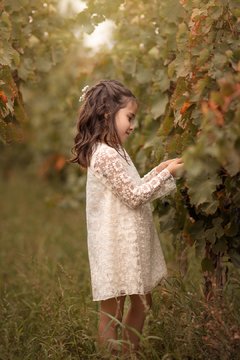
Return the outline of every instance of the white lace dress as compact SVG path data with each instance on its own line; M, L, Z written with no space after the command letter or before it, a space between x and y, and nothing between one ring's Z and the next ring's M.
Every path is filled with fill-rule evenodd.
M150 204L153 199L164 197L176 188L176 180L166 168L158 174L155 167L141 179L136 168L125 150L129 163L113 148L104 143L97 143L91 159L91 163L87 170L86 197L86 212L88 239L88 252L90 268L93 302L123 295L138 294L146 294L159 284L161 280L167 273L166 265L158 236L153 220L152 210Z

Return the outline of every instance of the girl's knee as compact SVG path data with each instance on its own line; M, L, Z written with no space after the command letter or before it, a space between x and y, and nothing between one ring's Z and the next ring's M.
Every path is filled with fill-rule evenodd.
M100 306L100 313L105 314L109 319L109 321L114 318L117 320L121 322L122 320L124 307L125 297L127 296L120 296L122 297L108 299L106 300L102 300Z
M142 302L143 301L145 307L145 311L148 312L152 307L152 298L151 294L145 294L147 295L143 296Z
M151 309L152 307L152 297L150 293L146 295L149 308Z
M130 295L131 306L134 308L141 310L142 310L146 313L151 309L152 305L152 298L150 293L143 295L133 294L135 295Z

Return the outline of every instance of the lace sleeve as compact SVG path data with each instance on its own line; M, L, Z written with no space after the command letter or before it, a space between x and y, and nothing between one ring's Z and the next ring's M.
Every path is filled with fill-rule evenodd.
M158 173L156 169L158 168L156 167L154 167L154 168L142 177L141 179L143 183L148 182L151 178L155 177Z
M92 168L96 176L123 202L128 206L133 209L151 200L153 196L160 190L163 196L164 192L169 193L169 187L173 180L173 178L169 170L165 169L151 178L143 183L138 184L129 174L119 158L119 154L114 149L106 148L96 153Z
M155 200L156 199L165 197L171 193L172 191L176 190L176 182L173 176L170 174L171 176L157 192L153 194L152 198L151 196L151 201Z
M161 188L156 192L155 192L151 198L151 202L152 201L158 198L162 198L168 195L174 190L176 190L176 181L174 177L170 174L171 175L169 178ZM141 178L142 183L148 182L149 180L158 175L157 168L159 166L156 166L150 171Z

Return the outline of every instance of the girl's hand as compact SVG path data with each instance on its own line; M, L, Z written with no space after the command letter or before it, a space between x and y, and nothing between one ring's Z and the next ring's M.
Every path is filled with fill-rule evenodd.
M176 161L180 161L180 159L182 163L182 158L175 158L173 159L172 159L162 162L161 165L164 165L164 168L168 166L171 162Z
M184 168L184 164L181 158L178 158L169 163L169 164L166 168L168 169L172 176L177 177L179 176L180 177L182 176Z
M162 171L163 170L168 167L168 165L172 163L173 162L177 161L181 162L180 161L182 162L182 158L173 158L175 159L171 159L163 162L158 165L158 172Z

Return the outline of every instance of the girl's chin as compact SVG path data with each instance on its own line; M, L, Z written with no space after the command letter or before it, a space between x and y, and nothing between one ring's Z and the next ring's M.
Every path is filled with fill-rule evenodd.
M130 134L124 133L126 134L123 134L120 138L122 143L126 141L128 138Z

